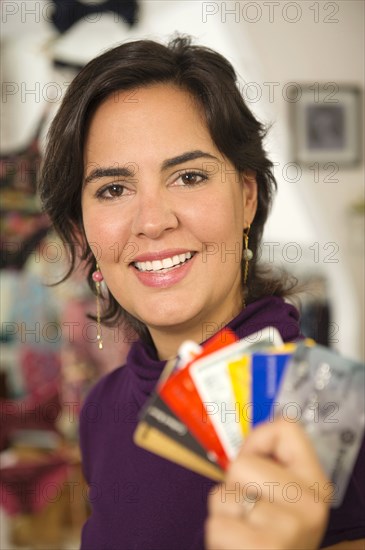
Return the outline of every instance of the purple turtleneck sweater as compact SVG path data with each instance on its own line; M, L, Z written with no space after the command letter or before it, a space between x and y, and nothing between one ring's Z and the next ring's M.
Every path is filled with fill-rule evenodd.
M127 358L126 365L115 370L101 379L91 391L84 405L80 420L80 439L85 477L90 487L90 498L92 514L83 528L81 550L204 550L204 524L207 514L206 507L207 495L215 483L206 478L136 446L133 441L133 434L137 424L139 411L154 388L166 362L157 360L155 350L139 341L133 344ZM276 297L266 297L248 306L228 325L241 339L267 326L276 326L285 342L299 337L298 313L295 308ZM344 540L365 537L365 529L363 517L364 503L364 472L360 467L360 456L356 468L356 474L352 479L342 506L331 514L330 523L322 547Z

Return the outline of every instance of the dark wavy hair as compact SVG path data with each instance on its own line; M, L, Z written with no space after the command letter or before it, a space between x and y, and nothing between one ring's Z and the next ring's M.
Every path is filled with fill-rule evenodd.
M211 137L219 151L229 159L239 173L255 171L258 189L258 203L257 210L250 232L249 246L254 255L250 265L248 280L244 291L246 304L266 295L284 295L286 286L282 278L261 270L255 259L276 186L272 170L273 166L262 147L265 130L246 105L238 89L236 73L232 66L223 56L208 48L192 44L190 37L180 36L170 41L167 46L150 40L141 40L125 43L107 51L88 63L71 83L50 128L41 174L39 187L42 203L56 230L70 251L70 268L63 281L74 271L79 256L87 265L89 286L94 290L91 275L95 268L95 259L84 233L82 217L81 198L84 175L84 144L91 117L103 100L115 92L130 90L159 83L172 84L188 92L202 108ZM126 312L110 292L105 301L102 319L104 323L114 325L126 321L142 336L148 334L144 325ZM81 244L78 237L83 235Z

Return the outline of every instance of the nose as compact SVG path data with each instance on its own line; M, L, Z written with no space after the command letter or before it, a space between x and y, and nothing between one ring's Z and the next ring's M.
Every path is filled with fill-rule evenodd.
M169 191L151 191L151 192L139 195L136 205L136 209L132 223L132 233L139 237L144 236L153 239L158 239L163 233L177 228L179 223L177 214L172 201L167 195Z

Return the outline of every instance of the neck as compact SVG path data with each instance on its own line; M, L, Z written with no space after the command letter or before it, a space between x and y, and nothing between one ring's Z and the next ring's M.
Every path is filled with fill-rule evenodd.
M241 311L241 307L236 307L232 313L225 318L207 321L205 322L201 321L194 323L190 320L188 326L158 327L149 327L150 334L156 348L158 356L160 360L168 360L177 356L178 349L183 342L187 340L191 340L199 344L210 338L230 322Z

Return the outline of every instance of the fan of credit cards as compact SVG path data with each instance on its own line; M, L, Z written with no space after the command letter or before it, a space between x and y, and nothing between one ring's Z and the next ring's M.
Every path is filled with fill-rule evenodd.
M281 417L291 422L300 422L311 439L323 468L333 484L332 506L336 507L342 502L364 435L365 383L365 365L343 357L336 352L307 339L284 344L277 330L271 326L240 340L230 329L223 329L201 346L191 341L184 342L180 348L177 358L168 362L161 376L154 393L142 410L134 438L136 444L174 462L217 481L223 480L228 465L236 456L243 441L254 427L262 422Z

